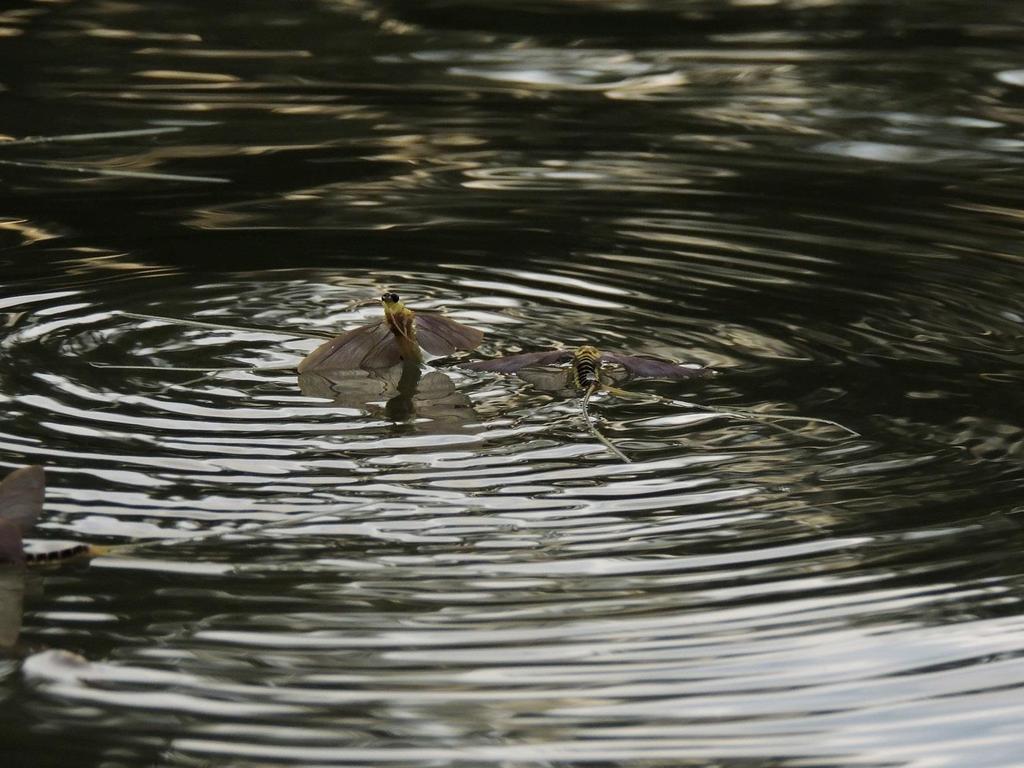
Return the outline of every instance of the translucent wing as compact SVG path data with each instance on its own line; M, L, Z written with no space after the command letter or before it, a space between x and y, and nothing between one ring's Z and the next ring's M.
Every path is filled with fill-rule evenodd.
M41 513L45 492L45 475L42 466L28 466L12 472L0 484L0 518L14 525L24 535L30 531Z
M704 377L713 373L712 369L706 368L693 369L666 361L648 358L624 355L616 353L603 353L603 360L621 365L631 377L653 378L679 380Z
M551 365L567 361L572 358L573 354L571 350L553 350L544 352L536 352L507 356L485 361L478 361L464 365L465 367L473 370L490 371L502 373L513 373L523 368Z
M0 484L0 563L20 563L24 561L22 536L29 532L41 513L45 487L45 479L42 467L30 466L12 472Z
M386 321L381 322L356 328L330 340L321 345L300 362L297 369L300 374L315 371L389 368L402 361L399 345Z
M538 390L550 392L563 392L570 393L573 389L570 376L570 370L563 367L529 367L518 371L516 375L529 383Z
M360 367L367 370L389 369L403 361L401 343L384 321L382 329L376 331L373 343L368 345L369 349L360 363ZM415 360L419 361L418 353Z
M478 347L483 338L483 332L457 322L441 315L416 313L415 317L416 339L423 350L434 356L445 356L459 350L470 351Z
M0 565L24 562L23 542L21 532L15 524L0 518ZM0 569L0 577L1 579L6 569Z

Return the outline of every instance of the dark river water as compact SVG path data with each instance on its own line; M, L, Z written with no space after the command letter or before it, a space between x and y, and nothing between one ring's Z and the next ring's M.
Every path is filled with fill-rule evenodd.
M1024 187L1024 16L1020 3L841 0L306 0L229 3L60 0L9 4L0 17L0 468L45 464L50 488L36 537L112 545L161 541L53 570L1 573L0 632L0 764L20 766L453 766L978 767L1024 765L1024 406ZM368 379L354 386L297 378L293 367L325 334L379 318L374 299L387 289L488 333L475 358L583 344L718 368L712 380L628 382L637 399L598 394L590 406L600 432L632 461L623 463L583 426L575 400L511 377L438 366L412 398ZM692 408L690 403L836 421L767 423ZM145 320L122 313L145 313L238 326L234 331Z

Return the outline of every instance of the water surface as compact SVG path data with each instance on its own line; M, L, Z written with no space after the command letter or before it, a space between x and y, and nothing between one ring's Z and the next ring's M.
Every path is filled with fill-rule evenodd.
M0 576L0 638L20 638L0 663L3 750L11 765L423 765L1016 766L1023 760L1022 478L1021 86L1018 4L823 2L345 2L213 8L200 3L31 3L0 15L0 266L0 464L45 463L50 487L40 539L163 543L40 574ZM599 396L591 407L601 429L633 462L622 463L582 427L574 401L519 380L438 364L416 398L398 398L372 381L339 392L288 371L328 333L377 318L371 299L387 289L488 332L476 358L586 343L720 369L711 381L630 383L641 400ZM835 420L860 434L854 439L823 424L786 424L797 433L690 408L692 403ZM229 331L139 320L127 311L241 326Z

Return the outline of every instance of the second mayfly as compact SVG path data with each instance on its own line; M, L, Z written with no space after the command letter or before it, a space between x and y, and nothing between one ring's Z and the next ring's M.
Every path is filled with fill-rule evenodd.
M632 461L597 430L590 417L588 406L591 397L601 389L626 398L634 395L606 384L602 379L603 370L602 363L606 361L622 367L627 376L681 380L713 375L713 370L705 368L690 368L666 361L613 353L603 353L593 346L585 345L573 351L564 349L507 356L492 360L469 363L465 367L470 369L506 373L516 373L542 389L557 390L567 389L576 391L580 397L581 414L589 432L618 458L627 463ZM552 370L539 367L562 363L570 360L569 368Z

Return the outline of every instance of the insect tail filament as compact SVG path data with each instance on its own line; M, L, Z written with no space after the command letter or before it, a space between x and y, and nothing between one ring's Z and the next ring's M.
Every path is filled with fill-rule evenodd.
M574 354L571 368L573 384L578 390L583 390L583 394L580 400L581 414L588 430L592 436L623 462L631 463L630 459L607 438L600 433L590 417L588 407L590 399L595 392L602 388L599 372L601 361L601 354L596 348L589 346L582 346Z

